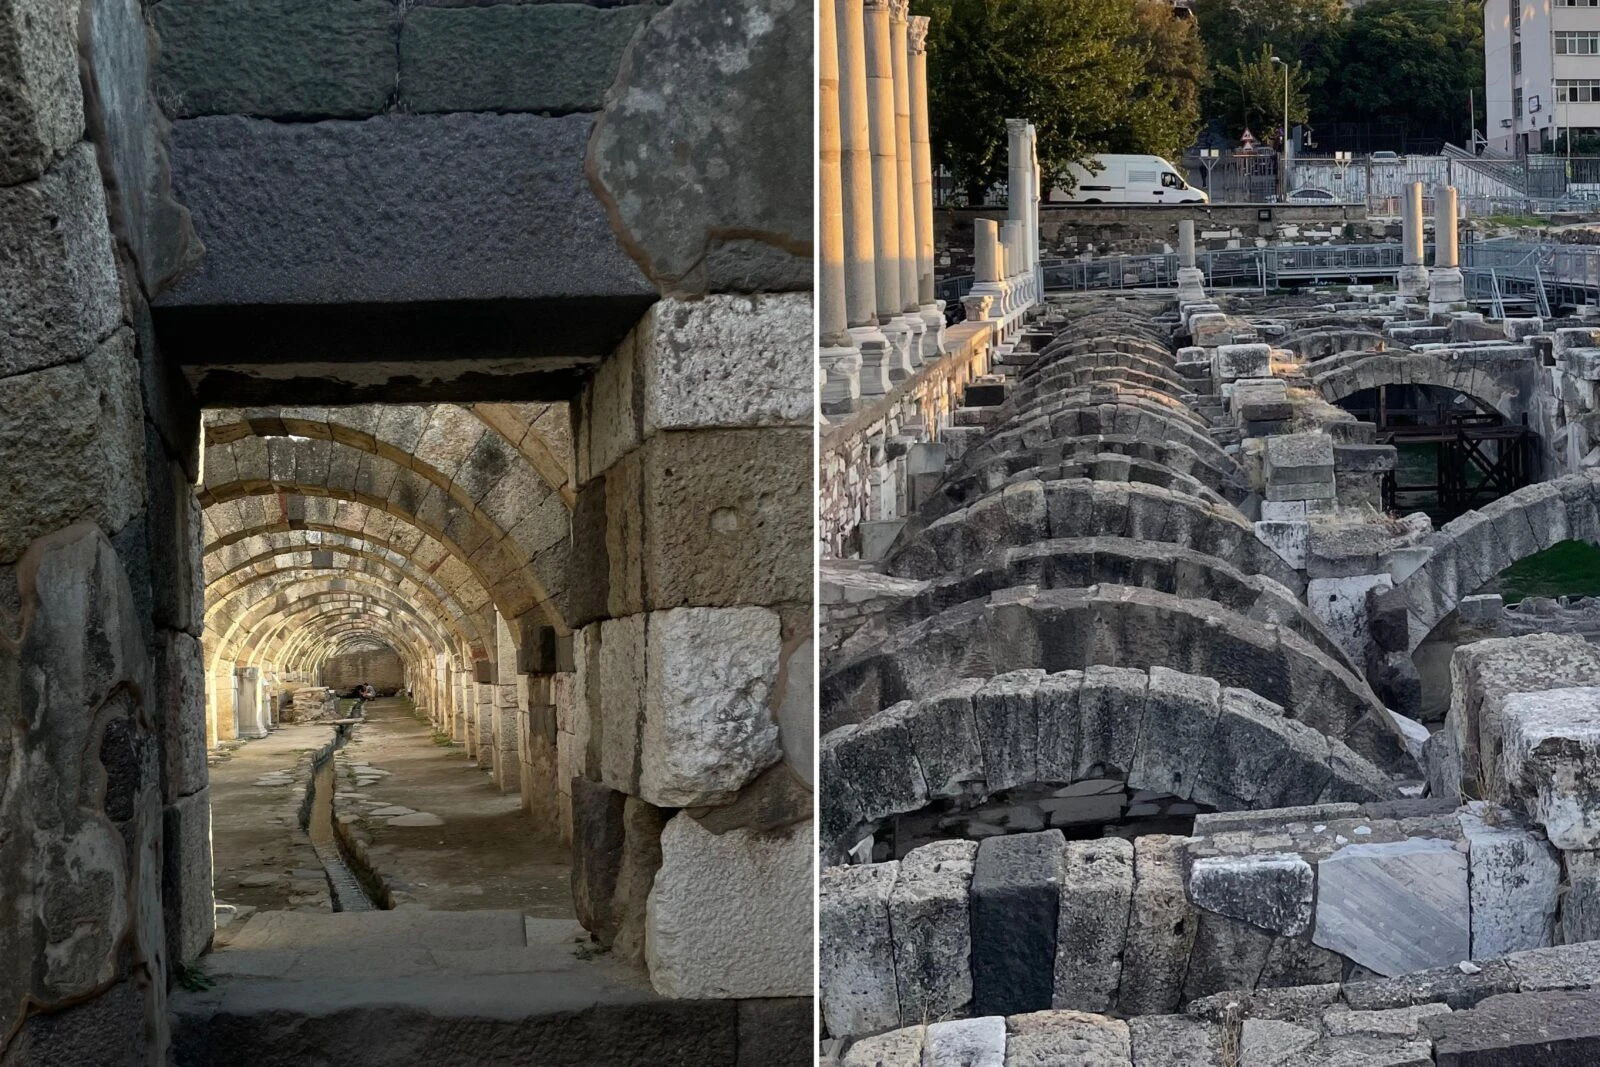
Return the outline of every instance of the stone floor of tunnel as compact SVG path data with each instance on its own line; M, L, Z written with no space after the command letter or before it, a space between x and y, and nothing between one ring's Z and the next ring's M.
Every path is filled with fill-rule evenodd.
M364 843L364 859L382 879L395 907L436 911L510 910L534 919L570 921L573 951L589 940L576 923L571 902L569 851L552 833L542 833L521 808L519 794L501 792L484 770L475 766L461 746L442 744L402 697L367 701L362 722L352 728L350 740L335 752L334 816ZM310 754L331 739L334 728L324 723L282 724L266 737L232 744L211 769L219 953L253 915L274 911L331 913L326 876L299 825L299 808L311 773Z

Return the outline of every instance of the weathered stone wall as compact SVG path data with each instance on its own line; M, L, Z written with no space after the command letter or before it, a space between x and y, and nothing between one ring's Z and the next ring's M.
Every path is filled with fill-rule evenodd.
M1399 239L1399 225L1392 222L1368 222L1363 205L1298 205L1176 206L1163 208L1107 205L1069 206L1044 203L1038 208L1042 256L1171 254L1178 247L1178 221L1195 219L1199 248L1215 250L1256 247L1262 244L1317 244L1385 242ZM1005 208L940 208L934 212L935 244L940 274L970 274L973 266L973 220L980 218L1005 219ZM1271 220L1260 219L1261 211L1271 211Z
M837 557L860 556L881 529L887 536L898 520L912 511L913 485L922 453L941 448L949 428L960 423L959 409L964 405L967 387L985 376L998 356L993 326L987 323L961 324L946 331L946 355L918 370L888 393L865 404L861 410L825 428L821 444L818 488L819 536L824 554ZM929 457L929 470L936 475L944 464Z
M324 663L321 682L332 689L343 689L362 684L370 684L380 689L401 688L405 682L403 666L399 655L392 650L375 650L350 653L333 657Z

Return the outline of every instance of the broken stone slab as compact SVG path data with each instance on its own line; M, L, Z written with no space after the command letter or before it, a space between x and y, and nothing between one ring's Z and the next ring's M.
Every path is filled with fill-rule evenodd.
M1423 1020L1436 1015L1447 1014L1452 1010L1447 1004L1431 1003L1398 1008L1362 1011L1339 1007L1331 1007L1323 1014L1323 1029L1328 1036L1371 1035L1413 1038L1427 1032Z
M388 826L411 827L433 827L443 825L445 820L434 814L425 812L415 812L388 819Z
M1005 1067L1055 1067L1066 1063L1076 1067L1127 1067L1132 1062L1128 1023L1098 1015L1072 1011L1040 1011L1011 1016L1006 1020L1007 1036Z
M1558 946L1510 954L1505 961L1516 981L1516 988L1523 992L1600 987L1600 942L1584 942L1578 944Z
M1568 888L1561 903L1560 918L1562 943L1569 944L1600 939L1600 854L1592 851L1567 851L1563 856L1566 867Z
M1134 1067L1211 1067L1222 1063L1224 1032L1220 1024L1179 1015L1157 1015L1153 1016L1137 1016L1127 1021L1130 1033L1131 1056Z
M1468 858L1452 841L1411 837L1404 841L1348 845L1318 863L1315 943L1347 957L1381 975L1392 976L1458 962L1470 956Z
M925 1029L919 1026L864 1038L851 1043L841 1062L841 1067L923 1067Z
M978 844L971 841L939 841L912 850L899 862L898 875L886 903L892 940L894 973L902 1020L909 1022L947 1018L967 1013L972 999L970 890Z
M1099 1012L1113 1008L1121 976L1121 964L1134 882L1132 842L1114 837L1088 841L1073 841L1066 844L1063 882L1061 888L1052 1008Z
M1318 432L1276 435L1267 439L1264 454L1264 471L1269 484L1308 483L1320 483L1331 481L1334 476L1334 446L1332 436Z
M1268 345L1252 343L1240 344L1223 343L1216 346L1214 373L1218 381L1232 381L1236 379L1268 376L1271 371L1271 350ZM1203 328L1208 340L1202 340L1200 332L1195 333L1196 344L1205 345L1212 336L1220 337L1220 331L1214 334L1208 329ZM1210 320L1210 316L1196 316L1194 322L1198 323L1202 318Z
M1249 1018L1244 1020L1241 1028L1237 1067L1279 1067L1300 1053L1307 1051L1315 1046L1320 1036L1317 1031L1279 1020Z
M1006 1020L998 1015L979 1018L944 1021L928 1026L924 1044L922 1067L1006 1067Z
M1458 816L1469 846L1471 905L1471 959L1497 958L1519 951L1549 946L1552 942L1561 881L1561 864L1554 848L1513 821L1510 813L1476 801Z
M1600 686L1508 694L1501 709L1502 739L1500 766L1506 786L1527 805L1531 817L1544 828L1552 844L1561 849L1585 850L1600 847Z
M1516 977L1505 960L1486 960L1469 966L1470 970L1462 970L1460 966L1449 966L1386 979L1357 979L1346 982L1343 988L1344 1000L1353 1010L1371 1011L1441 1002L1458 1011L1467 1008L1490 996L1518 989Z
M984 839L977 851L971 887L973 1010L980 1015L1009 1015L1048 1008L1052 998L1065 839L1059 829Z
M1189 876L1188 889L1192 901L1200 908L1290 937L1296 936L1310 927L1316 873L1301 856L1290 853L1269 853L1240 856L1205 857L1195 861Z

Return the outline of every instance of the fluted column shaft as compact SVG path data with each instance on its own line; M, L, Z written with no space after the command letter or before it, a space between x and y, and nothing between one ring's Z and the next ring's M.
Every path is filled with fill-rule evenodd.
M838 52L842 196L846 301L848 325L853 328L877 326L877 306L875 270L875 236L870 123L869 114L863 0L837 0L834 6Z
M917 260L917 298L920 305L932 305L935 301L933 214L933 175L931 161L931 142L927 90L927 60L925 40L929 21L928 16L914 16L909 20L908 39L910 70L911 132Z
M900 289L903 313L918 312L917 246L911 137L911 114L908 36L908 0L890 0L891 43L893 66L900 247Z
M890 0L864 0L864 16L868 106L871 144L876 296L877 319L880 325L888 323L903 313L901 288L899 184L894 107L893 49L890 22Z
M819 7L818 189L819 211L818 315L820 344L824 347L845 347L850 345L845 278L845 243L840 126L839 73L834 3L824 1Z

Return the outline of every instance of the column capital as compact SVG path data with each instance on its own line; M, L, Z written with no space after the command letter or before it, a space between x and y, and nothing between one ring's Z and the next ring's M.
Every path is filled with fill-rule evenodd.
M887 0L891 23L902 23L907 20L909 9L909 0Z
M890 5L890 0L863 0L863 8L867 11L885 11L889 9Z
M1008 134L1017 137L1025 137L1030 124L1024 119L1005 119Z
M930 20L929 16L910 16L908 20L908 49L911 54L923 54L926 49L926 37Z

